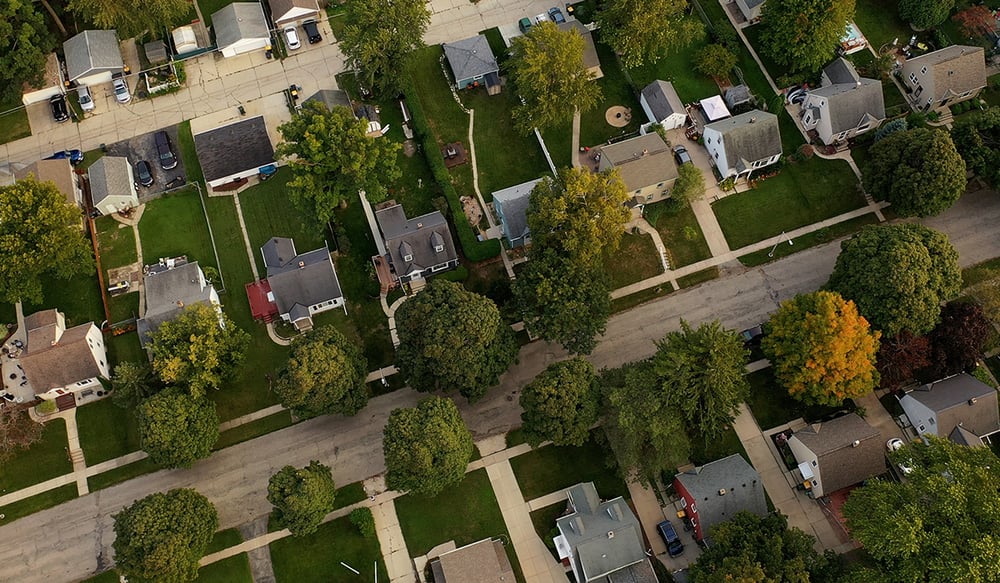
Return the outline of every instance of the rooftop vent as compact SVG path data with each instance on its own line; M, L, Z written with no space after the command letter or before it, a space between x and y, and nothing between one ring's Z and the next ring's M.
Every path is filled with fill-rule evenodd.
M423 224L421 223L417 223L417 229L419 229L423 227Z
M968 405L971 406L975 405L975 404L977 401L977 399L975 398L970 398L968 401Z
M749 123L755 123L756 119L756 117L750 117L749 119Z
M727 491L726 489L722 488L723 489L719 489L718 494L719 496L723 496L726 495Z
M299 261L298 263L298 267L300 268L304 268L305 266L305 262L303 261Z
M607 538L611 539L614 538L615 534L614 531L608 531L607 534Z
M852 447L859 447L861 442L859 441L861 440L854 440L852 444Z

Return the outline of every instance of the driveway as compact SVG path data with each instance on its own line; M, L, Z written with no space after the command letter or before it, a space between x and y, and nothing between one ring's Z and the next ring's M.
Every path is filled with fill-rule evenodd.
M147 199L152 195L162 192L166 189L166 184L176 177L185 175L184 166L178 147L178 134L177 125L164 128L170 139L173 152L177 161L177 166L170 170L165 170L161 167L154 139L155 132L145 133L107 146L107 155L126 157L133 166L141 160L149 161L154 180L153 184L147 187L137 186L140 199Z

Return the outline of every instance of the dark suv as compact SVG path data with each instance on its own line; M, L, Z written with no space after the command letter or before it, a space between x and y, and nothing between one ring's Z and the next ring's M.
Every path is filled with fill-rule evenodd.
M53 117L55 121L61 123L67 121L69 117L67 105L64 95L60 93L51 97L50 102Z
M176 167L178 163L176 158L172 150L168 134L164 131L160 131L155 134L155 142L161 167L165 170L170 170Z
M317 22L314 20L306 20L302 25L310 44L318 43L322 41L322 37L318 29Z
M680 556L684 551L684 547L677 534L672 524L668 521L663 521L657 525L657 530L666 543L669 555L672 557Z

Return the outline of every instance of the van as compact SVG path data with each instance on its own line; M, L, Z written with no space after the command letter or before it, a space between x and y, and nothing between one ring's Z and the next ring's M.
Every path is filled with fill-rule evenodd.
M670 556L675 557L680 555L684 552L684 547L677 534L672 524L668 521L663 521L657 525L657 530L665 542Z

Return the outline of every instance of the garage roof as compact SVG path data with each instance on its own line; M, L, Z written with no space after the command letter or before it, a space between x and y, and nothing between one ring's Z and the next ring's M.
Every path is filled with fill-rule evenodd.
M211 130L194 136L197 155L206 180L210 182L273 163L274 159L274 151L262 116L258 116Z

